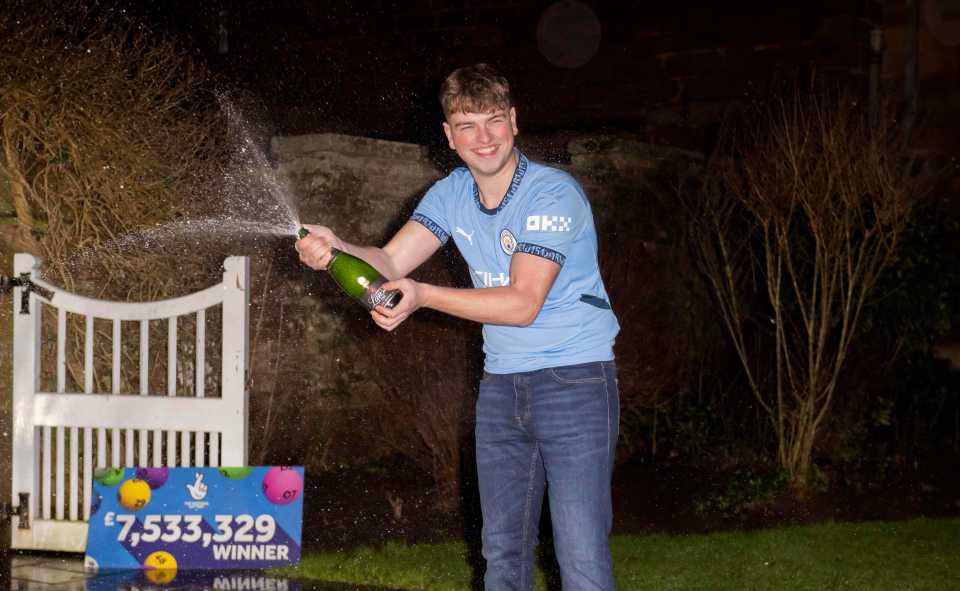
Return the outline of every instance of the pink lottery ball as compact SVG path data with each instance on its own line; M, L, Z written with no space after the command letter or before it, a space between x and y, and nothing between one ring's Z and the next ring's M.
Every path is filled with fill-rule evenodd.
M275 504L282 505L289 504L298 498L303 489L303 483L301 478L297 471L291 467L281 466L270 468L265 476L262 485L263 494L269 501Z

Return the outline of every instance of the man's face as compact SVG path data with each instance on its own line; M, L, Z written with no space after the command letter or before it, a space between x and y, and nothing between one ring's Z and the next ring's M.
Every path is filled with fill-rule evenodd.
M455 150L474 175L493 176L501 172L511 161L513 155L514 137L518 132L515 109L511 107L507 109L500 109L487 113L450 113L443 125L451 149Z

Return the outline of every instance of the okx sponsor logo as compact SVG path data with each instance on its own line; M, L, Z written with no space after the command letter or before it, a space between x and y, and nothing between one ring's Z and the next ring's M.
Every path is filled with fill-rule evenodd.
M531 231L558 232L565 232L570 230L573 221L573 217L562 216L540 215L527 216L526 225L526 230Z

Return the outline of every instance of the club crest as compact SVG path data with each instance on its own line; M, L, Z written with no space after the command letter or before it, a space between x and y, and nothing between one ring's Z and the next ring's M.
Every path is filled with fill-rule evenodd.
M512 256L517 246L517 241L514 235L509 231L511 230L504 228L500 234L500 244L503 251L508 255Z

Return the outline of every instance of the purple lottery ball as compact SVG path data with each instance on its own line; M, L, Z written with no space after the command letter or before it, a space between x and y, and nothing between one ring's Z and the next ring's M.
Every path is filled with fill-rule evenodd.
M264 496L271 502L278 505L285 505L290 503L298 498L303 489L303 482L298 472L291 467L281 466L271 468L266 474L262 483L262 488Z
M165 484L169 475L169 471L167 467L151 467L147 468L138 468L136 472L136 478L146 481L151 489L155 489L159 488Z

